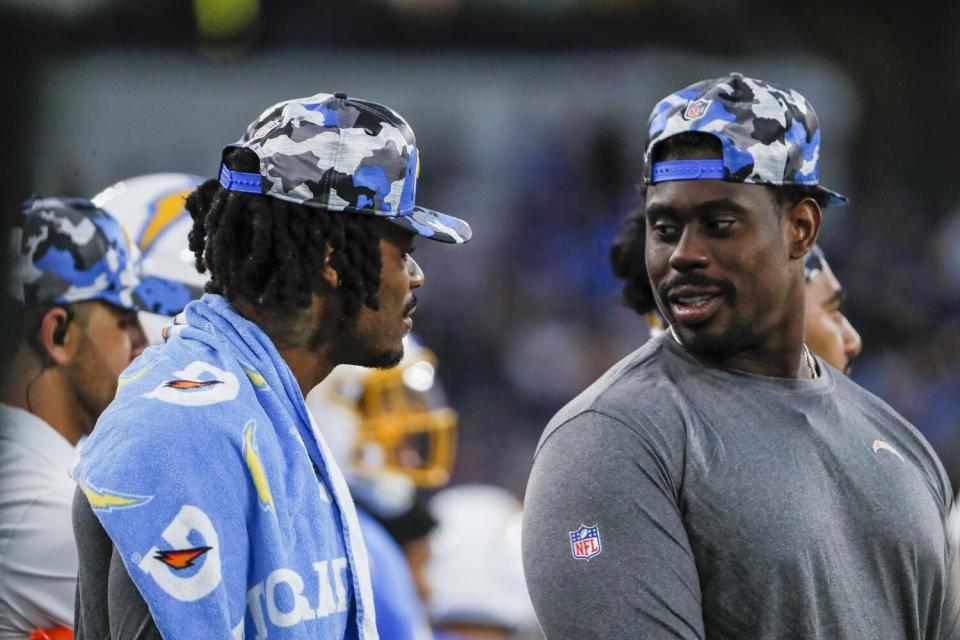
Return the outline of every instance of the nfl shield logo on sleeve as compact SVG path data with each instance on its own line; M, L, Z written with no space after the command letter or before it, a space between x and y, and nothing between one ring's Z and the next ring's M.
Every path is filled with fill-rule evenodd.
M602 552L601 543L599 534L598 525L589 526L581 524L580 528L575 531L569 532L572 553L574 558L588 560Z

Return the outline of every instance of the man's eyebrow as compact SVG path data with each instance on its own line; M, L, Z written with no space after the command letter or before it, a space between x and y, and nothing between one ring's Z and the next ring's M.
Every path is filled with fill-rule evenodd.
M672 216L676 216L676 210L671 205L655 203L646 208L645 215L648 219L656 217Z
M727 198L719 198L697 204L693 209L696 215L704 215L720 211L727 211L735 213L739 213L745 211L745 207L734 200ZM654 203L647 208L645 213L648 218L671 216L677 216L678 212L676 208L668 204L662 203Z

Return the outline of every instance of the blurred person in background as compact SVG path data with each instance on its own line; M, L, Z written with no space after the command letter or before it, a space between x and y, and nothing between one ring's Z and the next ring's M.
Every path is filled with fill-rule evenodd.
M205 180L198 176L180 173L157 173L128 178L105 188L92 198L92 202L112 215L127 229L140 252L142 263L142 287L149 295L147 309L139 315L150 345L162 342L162 328L192 300L200 298L208 277L198 272L194 264L195 258L189 247L188 235L194 224L185 206L187 196Z
M36 198L26 202L8 237L10 256L7 291L19 309L16 319L19 347L4 366L0 392L0 639L26 639L34 630L73 626L78 556L71 525L71 503L76 486L68 474L79 442L92 431L97 419L114 397L120 372L144 349L146 341L136 313L145 307L138 269L137 252L116 220L87 200L66 198Z
M418 495L412 507L398 516L377 518L379 521L403 551L413 579L416 590L421 602L425 606L430 596L430 585L426 574L428 562L432 552L430 536L436 527L437 523L422 496Z
M947 519L951 499L949 483L936 454L916 429L881 401L815 358L804 343L804 259L816 244L824 206L843 204L847 199L818 185L820 129L813 107L798 93L737 74L696 83L659 101L650 117L644 168L645 266L666 331L626 358L555 416L541 438L527 490L523 542L524 570L538 617L547 637L737 638L876 638L878 628L892 637L930 640L956 632L945 606L950 588Z
M444 489L430 499L429 508L438 524L431 537L432 552L427 564L427 577L430 584L429 611L436 640L505 640L523 638L542 638L524 581L521 554L521 505L508 491L491 485L471 484Z
M842 287L830 268L822 251L818 246L814 246L804 260L805 299L804 328L805 341L812 352L837 369L849 375L853 360L861 353L862 343L859 334L848 321L841 308L845 297ZM620 297L627 306L648 319L652 338L663 331L663 320L657 310L646 269L644 258L646 229L643 209L637 209L630 212L620 233L613 242L610 253L613 274L626 281Z
M852 368L852 362L862 351L862 341L859 334L842 312L842 306L845 299L845 292L829 265L820 247L815 245L808 254L804 263L805 295L805 320L804 335L809 348L817 355L838 370L849 375Z
M431 636L422 598L426 589L421 570L426 535L435 523L415 503L417 488L438 488L448 482L456 448L456 413L448 407L436 373L436 356L409 334L404 341L404 357L395 368L385 370L346 365L339 366L307 395L306 402L345 477L357 507L357 512L370 559L370 567L379 637L392 640L420 640Z
M400 362L423 274L411 256L417 235L457 245L471 238L466 222L414 205L419 158L412 130L401 116L386 106L336 93L276 103L250 124L240 140L224 148L219 178L202 183L186 201L194 223L189 239L198 270L211 273L203 299L189 303L164 343L148 350L123 374L119 394L82 450L73 474L81 488L74 498L74 527L80 550L76 629L79 638L231 637L281 635L290 638L373 638L377 636L366 549L345 481L307 409L303 397L339 364L389 368Z

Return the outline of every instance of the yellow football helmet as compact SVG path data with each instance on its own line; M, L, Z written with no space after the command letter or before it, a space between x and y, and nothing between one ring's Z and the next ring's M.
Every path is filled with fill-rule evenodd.
M385 516L401 512L412 504L415 489L444 486L449 480L456 448L456 413L448 406L436 376L437 356L409 335L404 341L404 357L396 367L387 370L341 365L307 395L307 405L343 471L353 494L371 509Z

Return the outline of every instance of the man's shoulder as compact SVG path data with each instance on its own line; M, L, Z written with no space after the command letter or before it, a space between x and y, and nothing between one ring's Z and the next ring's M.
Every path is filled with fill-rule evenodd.
M623 424L625 428L635 430L644 428L651 423L662 424L667 422L679 425L681 421L681 402L676 390L677 369L684 366L664 343L662 338L653 338L614 365L597 380L560 410L549 422L541 439L541 444L556 430L574 421L581 420L589 421L595 417Z
M265 421L267 416L256 397L257 382L232 355L205 348L161 345L147 351L127 368L119 378L117 395L99 419L93 432L80 453L80 477L93 468L120 474L134 466L179 464L210 463L202 458L207 450L242 450L245 426L250 420Z
M948 476L937 454L925 437L917 428L885 401L847 377L836 373L837 383L835 396L842 410L855 412L894 446L910 452L910 457L929 478L943 507L948 508L952 499L952 491Z
M248 395L240 392L247 387L256 386L258 375L241 364L232 352L217 350L206 345L179 340L165 344L151 347L129 365L119 377L116 397L101 417L96 428L118 421L122 422L141 414L148 418L173 413L183 414L188 420L192 413L202 414L204 408L213 408L228 402L250 403Z

